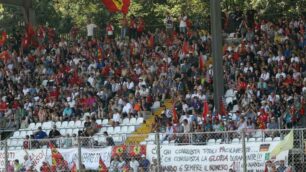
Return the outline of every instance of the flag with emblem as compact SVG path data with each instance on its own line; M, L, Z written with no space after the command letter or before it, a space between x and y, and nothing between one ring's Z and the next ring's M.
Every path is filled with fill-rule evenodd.
M102 0L102 2L104 5L108 10L108 11L113 12L122 12L123 14L127 14L129 9L130 4L130 0Z
M99 162L99 167L98 172L108 172L108 170L106 166L101 157L100 155Z
M133 145L135 146L130 146L129 148L129 152L130 156L138 156L144 154L145 156L146 152L146 146L144 145Z
M114 146L112 150L112 157L119 156L123 155L126 151L126 146L125 145L121 145L119 146Z
M50 146L51 151L52 165L56 165L54 166L58 165L63 158L61 154L61 153L58 152L58 151L52 143L49 143L49 148Z
M53 168L59 166L66 167L68 165L67 161L65 161L62 155L52 143L49 143L49 146L51 150L52 166Z

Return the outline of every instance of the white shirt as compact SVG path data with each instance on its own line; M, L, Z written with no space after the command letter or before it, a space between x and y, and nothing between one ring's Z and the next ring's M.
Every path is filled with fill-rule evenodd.
M300 62L299 57L292 57L290 60L292 64L294 62L299 63Z
M130 103L126 103L126 104L123 108L122 112L124 113L128 113L126 114L130 113L131 109L132 111L132 105Z
M137 160L134 160L130 161L130 167L132 168L133 172L138 172L139 162Z
M244 67L244 73L247 73L249 69L252 73L253 71L253 67L249 66L251 67L246 67L248 66Z
M261 78L265 81L268 81L270 79L270 75L267 71L266 73L262 73L260 77Z
M24 162L23 165L25 169L25 170L29 170L32 165L32 161L30 156L29 159Z
M93 36L94 34L94 29L98 26L94 24L88 24L87 27L87 36Z
M76 103L75 102L74 98L73 100L69 101L68 104L70 108L74 108Z
M115 113L114 115L113 113L113 119L111 119L115 122L120 122L121 121L121 117L119 113Z
M134 88L134 82L132 80L130 83L129 81L127 88L130 90Z
M160 101L155 101L152 106L151 108L153 109L157 109L160 108Z
M187 26L186 19L187 21L187 16L185 16L180 19L180 23L179 27L186 27Z
M279 79L281 75L282 77L283 75L283 79L286 78L286 74L282 72L281 73L277 73L276 75L276 79Z
M149 89L145 88L146 89L141 88L139 91L140 96L146 97L146 95L147 97L149 93Z
M94 87L94 78L93 77L89 77L87 81L89 82L92 87Z
M29 91L29 89L28 88L24 88L23 91L24 95L27 95Z

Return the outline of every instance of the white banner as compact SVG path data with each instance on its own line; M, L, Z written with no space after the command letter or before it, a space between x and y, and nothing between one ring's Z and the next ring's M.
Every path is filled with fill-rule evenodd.
M35 150L28 150L27 152L24 150L8 151L8 160L9 160L11 164L17 158L22 165L25 161L24 158L27 153L31 159L31 162L35 169L39 171L41 166L44 161L48 161L50 165L52 161L50 149L39 149ZM111 156L112 147L105 147L107 148L96 149L92 149L82 148L81 152L82 154L82 164L84 164L87 169L91 169L94 170L98 169L99 163L99 159L101 155L101 157L107 167L109 167L110 166ZM68 163L70 167L71 167L74 162L78 165L78 150L77 148L74 148L70 149L58 149L58 151L62 154L64 158ZM4 172L5 164L5 160L4 162L5 156L4 151L0 151L0 171Z
M243 159L242 144L220 144L218 145L200 146L190 145L186 146L166 145L161 145L161 164L163 168L163 171L179 171L190 172L205 171L224 172L228 172L231 168L237 172L243 172ZM265 168L266 161L270 159L270 153L275 146L276 146L278 142L271 142L267 143L247 143L246 147L247 159L247 166L248 172L263 172ZM147 145L147 157L151 162L152 159L157 157L155 145ZM287 161L288 157L288 151L285 151L279 155L275 160L283 160Z
M40 168L43 162L46 158L46 149L38 149L36 150L25 151L25 150L8 151L8 160L10 164L13 164L13 161L17 159L19 162L23 164L25 161L25 156L28 155L31 159L32 164L36 167L36 169L40 171L39 167ZM0 151L0 171L3 172L5 171L5 155L4 151Z
M98 164L100 156L107 167L110 167L111 157L112 147L106 147L108 148L96 149L87 149L83 148L82 151L82 163L85 164L87 170L88 169L94 169L94 170L98 169L99 163Z

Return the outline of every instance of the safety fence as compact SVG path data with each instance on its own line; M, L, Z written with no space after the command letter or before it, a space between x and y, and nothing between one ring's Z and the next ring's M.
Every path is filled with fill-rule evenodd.
M51 139L30 140L20 139L23 144L18 146L16 144L19 140L7 140L0 142L0 171L9 171L8 168L23 168L26 170L31 168L38 171L50 168L50 171L72 171L76 169L79 171L105 169L112 171L188 171L192 172L201 171L233 171L238 172L265 171L265 169L281 169L290 168L291 171L301 172L305 171L305 129L294 129L292 130L248 130L234 131L216 132L172 133L154 133L145 135L146 139L142 143L134 142L136 143L129 142L129 145L124 143L125 138L120 142L114 142L116 135L107 136L103 135L96 135L93 137L66 137Z

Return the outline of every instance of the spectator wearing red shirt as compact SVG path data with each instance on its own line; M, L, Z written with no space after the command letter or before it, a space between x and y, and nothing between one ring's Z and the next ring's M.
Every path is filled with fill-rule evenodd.
M0 113L5 113L8 109L8 104L5 100L4 102L1 98L0 103Z
M137 37L140 38L141 37L145 27L145 23L143 19L140 17L139 17L137 21Z

